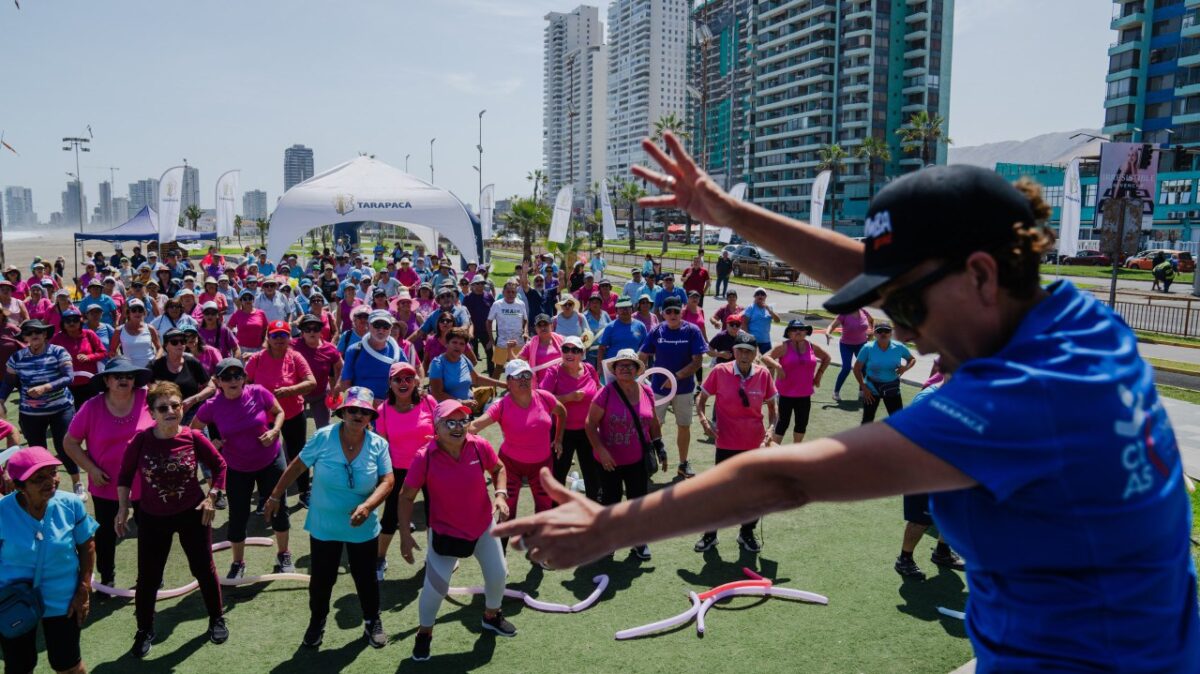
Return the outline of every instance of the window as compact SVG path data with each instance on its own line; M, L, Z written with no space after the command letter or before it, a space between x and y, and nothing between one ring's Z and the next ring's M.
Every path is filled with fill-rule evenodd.
M1150 54L1149 63L1154 64L1176 60L1178 51L1175 45L1168 46L1151 50Z
M1093 184L1082 185L1083 191L1083 205L1089 207L1095 207L1097 194L1097 184Z
M1154 103L1146 106L1145 111L1145 118L1149 119L1156 118L1170 117L1172 113L1171 110L1172 106L1171 102L1166 102Z
M1173 89L1175 85L1175 74L1167 74L1158 76L1150 77L1147 84L1147 91L1151 92L1164 90ZM1136 87L1133 94L1136 95Z
M1133 123L1135 116L1135 106L1131 105L1122 105L1106 109L1105 126L1110 126Z
M1140 51L1133 50L1113 55L1110 58L1109 73L1113 73L1129 69L1137 69L1140 65Z
M1110 99L1120 98L1137 95L1137 78L1126 78L1120 80L1109 82L1107 90L1107 98Z
M1182 180L1165 180L1160 183L1159 205L1183 205L1190 204L1192 199L1193 180L1189 179Z
M1063 202L1064 190L1064 186L1047 186L1043 188L1043 198L1050 207L1061 207Z
M1179 115L1184 115L1200 113L1200 96L1189 96L1191 97L1176 99L1175 104L1174 114Z
M1155 21L1152 25L1151 36L1155 37L1179 32L1181 24L1181 16L1177 16L1166 19Z

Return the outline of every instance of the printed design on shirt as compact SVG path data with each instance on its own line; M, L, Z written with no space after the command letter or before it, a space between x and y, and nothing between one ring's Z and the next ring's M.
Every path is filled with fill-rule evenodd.
M982 417L966 409L952 400L948 400L937 396L928 399L928 403L932 408L958 422L977 434L982 435L987 429L989 422Z
M604 419L607 430L607 437L611 438L611 444L615 446L626 446L640 444L635 426L627 409L619 409L608 413Z
M1121 464L1127 474L1126 484L1123 495L1123 501L1154 488L1156 473L1165 478L1169 476L1170 470L1164 460L1155 437L1156 428L1170 437L1174 434L1162 404L1157 401L1147 408L1145 391L1134 392L1124 386L1119 386L1118 394L1123 405L1129 411L1130 419L1114 421L1114 432L1126 441L1120 456Z
M163 502L181 498L186 492L186 488L190 480L194 479L197 466L196 458L193 452L182 452L164 456L158 456L150 455L145 457L145 475L148 483Z

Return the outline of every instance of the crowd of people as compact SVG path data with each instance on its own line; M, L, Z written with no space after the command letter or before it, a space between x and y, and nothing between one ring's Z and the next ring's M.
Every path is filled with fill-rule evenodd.
M507 544L490 536L491 527L517 511L521 489L528 486L536 513L555 507L539 473L545 467L561 482L577 467L586 497L604 505L645 496L655 473L693 477L691 424L696 416L721 460L781 441L794 416L793 440L801 440L829 356L809 340L813 326L794 320L774 345L770 325L780 318L761 287L744 308L731 288L710 316L702 305L713 284L699 256L677 281L650 256L620 284L609 278L603 252L569 262L546 253L520 263L510 278L493 279L488 266L470 262L457 270L444 255L380 245L365 253L339 247L271 262L260 250L228 258L214 246L199 261L181 250L89 255L78 298L38 261L24 282L16 269L0 282L5 373L0 400L18 394L17 425L0 427L10 440L28 444L10 464L8 504L33 513L50 503L72 522L58 534L75 542L76 553L54 556L53 574L79 576L41 621L52 640L48 656L57 670L79 665L78 626L90 603L83 590L136 581L137 628L130 653L143 658L156 642L153 604L176 533L209 615L208 640L220 644L229 637L211 545L213 513L227 509L232 563L223 577L227 584L248 576L245 543L252 515L262 517L273 531L277 548L274 566L252 574L297 572L289 541L295 503L306 510L304 527L310 538L310 623L300 641L311 648L321 645L340 559L345 551L362 612L364 639L375 648L387 643L378 594L395 536L406 563L423 546L426 572L413 658L429 658L434 620L459 558L475 556L484 571L487 598L483 627L508 637L517 631L500 610ZM117 569L116 547L134 527L137 522L137 569ZM7 662L24 664L32 657L28 640L0 638ZM0 564L34 574L42 567L0 543ZM423 492L427 545L416 545L413 506ZM742 525L737 543L749 553L762 550L751 521ZM662 439L669 415L674 417L676 459L671 459ZM497 449L479 434L494 424L503 438ZM57 493L59 464L71 480L70 492ZM717 544L712 531L694 546L701 553ZM648 561L649 545L638 543L631 554ZM0 541L18 541L19 532L2 531Z

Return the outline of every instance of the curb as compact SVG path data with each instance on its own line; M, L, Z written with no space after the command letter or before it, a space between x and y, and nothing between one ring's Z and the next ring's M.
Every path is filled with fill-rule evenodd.
M1195 370L1191 370L1166 366L1151 365L1153 370L1188 376L1200 377L1200 373Z
M1141 336L1137 336L1137 341L1141 343L1174 347L1194 349L1200 349L1200 344L1189 344L1166 340L1160 340Z

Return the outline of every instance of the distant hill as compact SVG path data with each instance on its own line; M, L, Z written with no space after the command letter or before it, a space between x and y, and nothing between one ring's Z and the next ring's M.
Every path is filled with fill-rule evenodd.
M1100 131L1093 129L1079 129L1070 131L1047 133L1025 140L1013 140L966 147L950 146L948 157L949 164L966 164L992 168L998 163L1038 164L1049 163L1065 163L1075 156L1098 154L1098 142L1083 136L1071 139L1072 134L1083 133L1099 135Z

